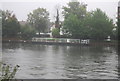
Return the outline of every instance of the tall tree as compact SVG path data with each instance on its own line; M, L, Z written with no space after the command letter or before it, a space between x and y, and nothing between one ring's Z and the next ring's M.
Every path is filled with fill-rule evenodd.
M21 37L24 39L30 39L35 36L35 30L32 26L31 28L28 24L24 24L26 25L21 26Z
M60 29L60 25L59 18L59 10L57 8L57 14L55 24L55 28L56 28Z
M112 31L114 26L113 24L113 20L108 17L104 12L99 9L96 9L96 10L92 12L92 16L90 22L91 20L90 24L91 30L91 38L96 39L104 39L108 37L106 36L111 36L112 35Z
M118 40L120 40L120 18L118 18L117 27L118 36Z
M11 13L13 12L11 11L5 10L7 11L2 11L2 33L3 37L16 37L20 31L20 25L15 15L16 14Z
M63 7L64 11L63 12L65 18L64 23L64 29L66 29L71 35L72 33L72 37L77 38L85 38L85 35L87 39L87 36L88 38L87 33L85 30L84 23L87 12L86 9L86 4L81 3L77 2L69 2L68 5L68 7Z
M70 14L76 15L78 18L82 20L85 16L86 14L86 7L87 5L83 3L79 3L77 0L76 2L72 1L74 2L69 2L68 5L68 7L65 7L64 5L63 9L64 9L63 13L65 18L67 18L69 15Z
M78 16L76 16L72 14L70 15L69 16L69 17L65 19L64 24L64 30L65 28L68 32L69 31L70 34L72 34L72 37L77 38L80 36L80 30L81 32L80 27L81 27L80 24L81 23L77 17Z
M68 5L68 7L63 7L64 11L63 12L65 18L64 21L64 27L67 31L68 29L68 32L72 34L72 37L85 39L88 38L98 39L102 39L102 40L108 37L108 36L112 36L113 32L112 31L114 26L113 24L113 20L108 17L102 10L98 9L95 9L97 10L91 12L87 12L86 8L86 4L81 3L77 2L69 2Z
M49 18L49 14L47 10L43 8L38 8L34 10L32 10L34 11L28 14L28 19L27 20L30 24L31 26L35 28L38 33L39 31L39 36L41 32L46 32L48 27Z
M2 36L2 10L0 10L0 37L3 37ZM1 39L2 38L0 38L0 39Z

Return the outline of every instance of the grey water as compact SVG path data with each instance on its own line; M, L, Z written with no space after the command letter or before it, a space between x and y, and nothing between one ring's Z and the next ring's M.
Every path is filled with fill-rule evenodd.
M113 46L108 46L110 45L104 46L105 45L97 46L76 46L52 45L42 45L38 44L22 43L3 43L2 48L2 58L3 62L13 67L16 65L19 65L20 67L17 72L15 78L18 79L117 79L118 77L118 56L117 47Z

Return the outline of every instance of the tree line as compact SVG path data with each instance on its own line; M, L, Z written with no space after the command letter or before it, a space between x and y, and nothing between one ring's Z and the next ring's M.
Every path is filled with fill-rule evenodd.
M62 28L63 36L64 37L68 37L82 39L91 39L102 40L106 38L108 37L106 36L110 36L114 39L118 38L117 37L118 26L115 26L115 24L113 24L113 20L108 17L107 14L100 9L97 8L96 10L92 11L87 11L87 5L83 3L77 2L69 2L67 5L62 7L63 11L62 13L64 17L64 21L60 21L62 22L60 25L59 12L57 9L57 14L55 24L55 26L60 26L58 27L52 31L54 35L54 37L59 37L60 27ZM30 38L34 37L36 34L37 31L40 36L40 33L45 33L50 31L49 28L49 27L51 24L49 17L49 12L44 8L37 8L28 14L27 23L23 26L21 26L14 13L8 10L4 11L5 10L0 10L0 11L2 14L2 36L5 37L19 37L27 39Z
M63 25L66 30L68 30L68 32L72 34L72 37L76 38L80 38L87 39L85 38L96 39L104 39L108 37L106 36L110 36L114 38L115 38L115 37L117 34L118 33L114 30L112 29L117 28L113 23L113 20L109 18L106 14L106 13L101 10L97 8L96 10L89 12L88 13L86 4L81 3L77 2L69 2L68 5L68 7L63 7L64 11L64 14L65 18L64 23Z

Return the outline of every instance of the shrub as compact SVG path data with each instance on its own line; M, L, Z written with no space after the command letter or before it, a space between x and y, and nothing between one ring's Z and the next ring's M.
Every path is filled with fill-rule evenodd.
M59 29L58 28L54 28L52 31L52 36L55 37L60 37Z
M8 65L0 63L1 69L3 71L0 72L1 74L0 81L11 81L9 80L14 78L17 71L19 67L19 65L16 65L13 69Z

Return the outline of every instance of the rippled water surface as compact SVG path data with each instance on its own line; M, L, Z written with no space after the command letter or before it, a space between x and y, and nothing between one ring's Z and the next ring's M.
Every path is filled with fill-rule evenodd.
M8 64L12 66L19 65L20 65L20 67L16 75L16 78L19 79L74 79L78 78L87 79L117 79L118 77L118 68L117 70L118 63L118 59L117 48L112 46L65 46L49 45L31 44L10 43L3 43L3 49L2 47L3 55L3 62Z

